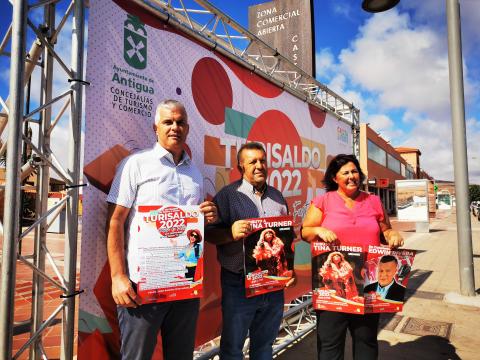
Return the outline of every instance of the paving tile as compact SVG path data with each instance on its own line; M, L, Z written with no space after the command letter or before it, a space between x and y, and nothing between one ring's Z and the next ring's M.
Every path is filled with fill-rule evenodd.
M16 352L27 342L28 338L19 339L16 337L14 337L12 345L12 348L15 349L15 353Z
M61 351L60 346L53 346L51 347L45 347L45 352L49 360L53 360L60 359L60 357Z
M453 323L437 321L428 320L410 317L407 319L400 332L406 334L414 335L419 336L427 336L432 335L442 337L446 339L450 338Z
M15 299L15 312L17 308L23 306L27 306L31 305L31 301L23 297Z
M43 339L43 346L45 347L49 347L60 346L61 344L61 336L55 335L56 336L51 335L53 336L48 335L50 336L44 336Z
M13 337L13 339L28 339L30 337L29 333L23 333L25 334L20 334Z
M428 291L414 290L407 290L407 293L418 298L426 299L431 300L438 300L442 301L444 297L444 294L442 293Z
M22 322L30 319L31 315L30 314L30 310L23 310L18 312L15 312L14 317L14 322Z
M60 324L53 326L48 329L48 333L46 333L46 336L61 336L62 332L62 328L61 324Z
M30 281L30 283L20 284L19 286L18 281L16 287L15 285L15 290L16 292L20 292L28 290L32 291L31 290L32 285Z

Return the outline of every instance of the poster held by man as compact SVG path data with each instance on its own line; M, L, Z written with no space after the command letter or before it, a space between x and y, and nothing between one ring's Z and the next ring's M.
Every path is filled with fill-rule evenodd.
M139 206L136 220L137 228L132 237L136 237L138 246L136 250L139 260L137 269L139 277L137 292L142 304L156 302L161 302L201 297L203 288L203 267L198 265L203 262L203 217L200 212L198 206Z
M245 283L247 291L247 297L259 295L264 293L283 289L287 283L291 280L293 273L293 255L292 244L294 236L293 227L293 216L274 217L253 219L248 219L253 231L244 241L245 258L244 262L246 278Z

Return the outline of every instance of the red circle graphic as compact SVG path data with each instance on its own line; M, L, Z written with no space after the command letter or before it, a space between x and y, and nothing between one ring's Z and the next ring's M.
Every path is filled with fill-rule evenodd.
M231 84L227 74L221 64L216 60L210 57L206 57L199 60L194 67L192 74L192 92L195 104L198 110L205 120L212 124L217 125L224 123L225 107L231 108L233 103L233 93Z
M324 124L326 119L326 111L322 110L319 108L309 103L308 106L312 122L317 128L321 128Z

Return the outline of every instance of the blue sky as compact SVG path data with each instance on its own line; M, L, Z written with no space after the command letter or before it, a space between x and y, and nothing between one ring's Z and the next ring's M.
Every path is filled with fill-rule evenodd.
M361 0L316 0L314 5L317 75L317 79L356 105L361 111L361 121L366 122L395 146L417 147L422 151L421 167L437 179L454 180L453 174L446 21L445 0L401 0L399 6L386 12L373 15L365 12L360 8ZM480 0L460 0L461 10L467 138L470 183L480 184L480 39L477 28L480 23ZM240 24L247 27L248 6L262 2L258 0L210 0L214 5L236 20ZM11 7L8 0L0 0L0 33L2 38L11 19ZM0 95L4 99L8 91L8 59L0 56Z

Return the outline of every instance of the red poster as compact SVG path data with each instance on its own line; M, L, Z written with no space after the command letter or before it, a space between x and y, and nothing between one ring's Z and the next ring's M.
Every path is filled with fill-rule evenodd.
M370 246L366 249L359 246L340 246L328 244L321 242L313 242L311 246L312 253L313 295L313 305L314 309L351 313L376 313L397 312L402 310L405 297L406 286L415 254L415 250L400 249L394 250L381 246Z
M397 312L402 310L405 298L406 287L415 255L415 250L400 249L394 250L385 247L369 246L368 251L367 260L365 264L365 285L364 289L365 297L365 313Z
M248 219L251 225L253 233L248 236L244 241L244 262L246 278L245 283L247 297L250 297L269 292L279 290L284 288L286 283L292 278L293 272L293 255L292 244L294 236L292 216L282 216L264 218Z
M161 302L201 297L203 286L203 242L204 234L203 217L198 206L139 206L134 220L137 224L135 233L131 235L131 241L135 241L135 247L137 262L134 270L139 279L137 291L142 303ZM129 263L130 273L133 267Z
M312 242L311 247L312 254L313 306L315 309L351 313L364 313L363 285L362 270L365 259L365 254L360 246L340 246L332 245L321 242Z

